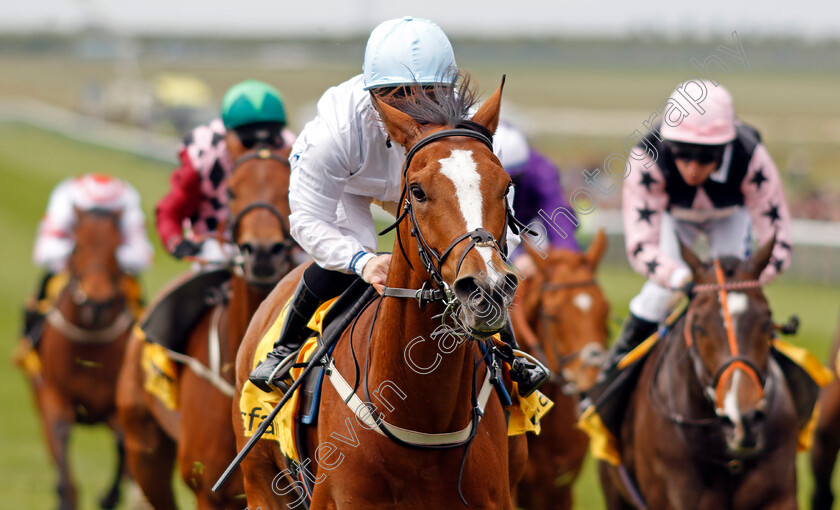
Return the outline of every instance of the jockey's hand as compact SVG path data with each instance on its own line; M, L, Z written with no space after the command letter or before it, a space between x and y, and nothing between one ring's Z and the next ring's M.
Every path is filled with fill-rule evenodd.
M373 285L376 290L382 295L385 285L385 281L390 263L391 259L391 254L382 254L370 259L365 265L362 271L362 277L364 281Z
M203 240L200 246L199 252L195 255L200 263L209 264L226 264L231 260L232 254L229 245L223 244L217 239L213 237L208 237Z
M182 239L175 247L172 251L172 255L178 259L182 259L185 257L189 257L194 256L199 253L200 249L200 245L190 240L186 239Z
M671 288L674 290L691 298L693 294L694 283L691 271L684 267L679 267L671 274Z

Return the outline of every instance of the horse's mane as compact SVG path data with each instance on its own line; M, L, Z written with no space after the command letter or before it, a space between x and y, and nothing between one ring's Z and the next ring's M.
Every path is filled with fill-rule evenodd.
M391 105L411 117L420 124L459 127L465 128L480 132L491 138L492 134L485 128L469 120L473 108L477 102L477 92L473 86L470 74L466 72L458 72L458 79L456 87L439 83L429 86L424 86L415 82L408 87L404 96L393 95L384 97Z

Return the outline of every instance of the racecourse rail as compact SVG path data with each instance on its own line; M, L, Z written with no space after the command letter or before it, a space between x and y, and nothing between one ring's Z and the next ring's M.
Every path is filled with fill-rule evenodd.
M101 118L82 114L25 97L0 98L0 123L20 123L55 133L80 142L126 152L174 165L179 141L176 137L163 135L144 129L107 121ZM796 255L788 274L795 277L828 283L840 283L840 266L836 262L840 257L840 223L803 219L794 219L792 226L793 241L796 248ZM589 217L582 218L581 230L587 235L599 228L604 228L610 239L610 249L606 257L611 261L618 262L626 261L623 246L623 230L620 210L599 209ZM375 219L388 222L393 218L374 205ZM523 125L528 125L528 112L520 110L518 116ZM535 118L535 125L544 124ZM607 121L600 123L602 127L607 125Z

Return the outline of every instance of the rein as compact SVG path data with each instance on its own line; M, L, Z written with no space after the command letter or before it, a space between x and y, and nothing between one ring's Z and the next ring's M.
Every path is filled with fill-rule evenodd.
M731 378L735 370L740 369L746 373L759 389L761 399L765 398L764 393L765 378L760 375L760 371L754 362L740 354L733 322L728 304L728 290L756 289L761 287L760 281L755 280L732 282L726 282L719 260L715 258L714 265L717 284L706 284L695 286L694 292L717 292L723 315L730 355L716 370L712 377L711 386L707 388L707 392L715 394L714 403L717 414L723 413L723 384ZM690 352L696 351L696 345L692 335L693 313L688 309L684 327L684 336Z
M117 339L131 327L135 320L126 303L120 312L108 326L94 329L80 327L68 320L58 306L60 297L46 315L46 322L69 340L81 344L107 344ZM74 306L80 307L88 303L88 298L80 286L80 275L72 275L63 292L70 294L70 299ZM116 305L126 297L122 295L118 296L102 303L95 304L104 308ZM112 282L119 289L119 277L113 277Z
M235 239L240 224L245 215L252 211L260 209L266 210L278 220L284 239L282 243L286 261L292 263L291 250L298 245L291 236L290 231L282 214L270 203L262 201L251 203L245 207L228 222L227 235L229 239ZM271 147L263 145L244 154L235 161L231 170L230 176L244 163L254 160L273 160L289 167L288 159L276 154ZM237 276L244 277L244 256L239 245L231 242L235 252L232 262L233 269Z
M659 353L649 387L649 397L652 407L663 417L680 427L705 428L715 428L720 426L723 414L723 385L732 375L736 369L742 369L759 388L762 402L766 401L767 395L772 392L771 379L760 375L760 370L754 362L740 354L732 318L728 306L728 291L761 288L760 282L753 280L730 282L725 281L720 262L716 259L714 263L717 283L695 285L692 290L694 294L704 292L716 292L720 301L724 323L727 333L727 346L731 355L712 374L706 373L711 376L711 384L704 386L702 374L701 363L697 361L697 347L692 333L693 315L690 305L681 314L684 318L683 334L689 357L695 369L695 374L698 382L704 389L703 394L714 409L716 416L701 418L686 417L665 402L660 392L656 391L660 373L673 342L667 342ZM711 455L701 448L694 448L694 454L705 460L725 467L732 473L742 472L744 459L728 457L719 458ZM690 445L694 443L683 436L682 430L678 429L685 442ZM659 331L660 338L665 337L665 332Z
M384 235L397 227L397 236L400 249L409 266L414 269L405 251L398 227L407 216L411 223L411 236L415 238L420 258L435 287L429 287L425 281L421 289L403 289L386 287L383 292L383 296L402 298L416 298L422 308L426 303L442 301L449 311L455 304L455 296L448 284L444 281L441 270L446 259L456 246L465 240L469 240L467 247L460 256L456 270L457 275L467 254L475 247L491 247L500 254L503 260L507 262L507 249L505 243L508 227L516 234L531 230L513 216L510 206L506 199L506 215L504 228L501 240L496 240L492 234L483 228L479 228L456 237L444 251L440 254L427 243L415 215L412 198L409 198L406 175L411 162L418 151L435 141L446 138L462 136L480 140L492 153L493 147L492 140L483 134L468 128L453 128L432 133L419 141L407 152L402 171L403 177L403 186L400 198L404 205L402 211L394 223L379 233Z
M552 373L552 377L560 380L563 394L570 397L579 395L578 387L574 381L569 381L563 373L564 366L580 358L585 366L598 367L602 365L605 352L604 348L596 342L589 342L580 348L564 354L560 352L556 342L551 342L551 348L558 364L558 373ZM595 279L591 279L567 282L544 282L540 288L542 294L556 291L595 286L599 285ZM557 315L546 314L540 305L539 317L544 334L548 331L549 321L560 319ZM545 354L543 347L538 345L537 347ZM540 296L540 303L544 299Z

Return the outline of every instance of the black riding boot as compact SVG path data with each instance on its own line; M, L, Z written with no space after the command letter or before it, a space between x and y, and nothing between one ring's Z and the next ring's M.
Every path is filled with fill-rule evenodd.
M624 324L620 334L607 353L607 359L601 369L601 378L607 378L614 372L622 358L634 349L643 341L656 331L657 323L641 319L630 313Z
M249 379L252 383L265 392L271 392L275 386L285 392L288 387L287 383L283 381L294 363L298 351L302 344L313 332L307 326L312 315L324 301L317 296L306 284L305 278L302 277L291 301L281 333L274 344L274 348L260 364L250 374Z
M522 356L516 356L510 364L510 372L511 380L516 382L518 390L521 396L526 397L535 391L550 378L550 372L544 365ZM511 322L509 319L505 326L500 332L500 339L513 349L519 350Z
M25 307L24 312L23 330L22 333L23 337L28 338L33 348L36 350L41 339L46 321L46 316L39 309L39 305L46 297L46 292L48 283L55 274L51 272L46 272L39 282L34 303L29 304Z
M28 338L31 344L33 349L37 349L39 343L42 335L45 323L45 315L35 308L36 309L26 308L24 312L23 333L22 331L23 337Z
M618 370L618 364L626 355L656 331L657 323L641 319L630 313L624 324L621 332L607 353L607 358L602 367L596 383L585 395L579 404L579 410L583 413L591 404L595 405L605 426L617 437L618 431L622 421L626 403L635 387L638 376L641 372L641 363L635 363L622 370Z

